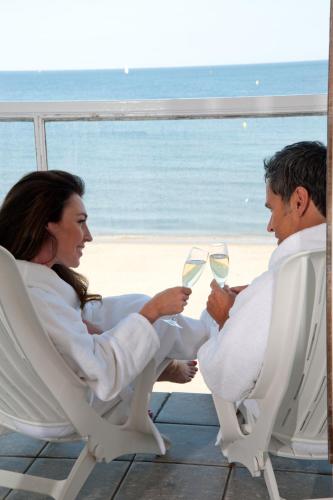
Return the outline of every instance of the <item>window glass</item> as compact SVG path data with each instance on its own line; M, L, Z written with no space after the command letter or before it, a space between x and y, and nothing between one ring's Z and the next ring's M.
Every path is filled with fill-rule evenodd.
M94 234L133 234L212 235L264 237L268 213L264 207L265 195L263 176L263 159L288 144L302 140L319 140L326 142L326 117L293 117L289 118L269 118L214 120L124 121L106 122L50 122L46 124L49 167L68 170L82 176L86 182L87 191L85 199L89 215L91 228Z
M25 173L36 170L36 157L34 141L34 128L32 122L0 122L0 202L13 184L22 177Z

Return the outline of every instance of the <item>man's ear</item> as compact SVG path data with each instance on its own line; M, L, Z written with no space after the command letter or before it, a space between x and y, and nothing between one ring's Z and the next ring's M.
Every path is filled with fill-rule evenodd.
M298 186L295 190L292 195L293 201L293 205L299 216L300 218L304 215L308 208L310 201L310 196L306 188L302 187L303 186Z

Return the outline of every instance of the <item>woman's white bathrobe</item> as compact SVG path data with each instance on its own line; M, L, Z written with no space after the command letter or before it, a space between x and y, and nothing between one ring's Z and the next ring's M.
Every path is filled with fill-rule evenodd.
M179 316L183 329L174 328L159 320L153 325L138 312L149 297L136 294L105 298L101 301L89 301L82 310L77 296L73 288L64 281L51 269L46 266L18 260L17 264L34 306L44 327L57 349L74 372L84 379L92 391L92 395L100 400L107 401L114 399L133 381L151 359L154 357L158 366L165 358L180 359L193 359L202 343L209 337L204 322ZM103 333L96 335L89 334L83 318L98 326Z

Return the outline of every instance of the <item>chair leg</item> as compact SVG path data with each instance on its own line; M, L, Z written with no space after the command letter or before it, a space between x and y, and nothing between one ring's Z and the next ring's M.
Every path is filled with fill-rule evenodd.
M77 496L83 485L87 479L96 464L96 460L94 456L90 453L88 449L88 445L85 445L74 465L67 479L57 485L53 494L54 498L57 500L74 500Z
M285 500L280 497L276 480L274 472L271 461L269 456L268 455L265 463L264 476L265 481L269 494L270 500Z

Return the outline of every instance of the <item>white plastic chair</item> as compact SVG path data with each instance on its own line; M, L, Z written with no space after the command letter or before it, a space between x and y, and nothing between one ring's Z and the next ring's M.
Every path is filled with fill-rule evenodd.
M300 253L287 259L279 271L275 290L271 325L265 357L261 372L249 399L254 400L260 414L255 418L247 408L246 402L240 406L241 420L235 404L224 400L218 396L213 396L221 428L221 450L230 462L239 462L247 467L252 476L259 476L263 472L271 500L281 500L269 454L292 458L311 459L327 459L327 410L326 387L326 330L325 251L312 251Z
M53 480L0 469L0 485L12 489L20 489L49 495L58 500L70 500L75 498L97 462L104 461L108 462L123 454L139 452L165 454L165 442L147 414L148 401L155 374L154 362L149 363L137 381L128 419L123 423L116 417L118 405L105 416L100 416L86 401L87 385L76 376L64 361L51 342L42 327L29 297L12 255L0 246L0 434L9 429L15 430L18 424L47 427L70 426L75 429L71 436L59 439L46 439L54 441L65 441L81 439L86 443L67 478L63 480Z

